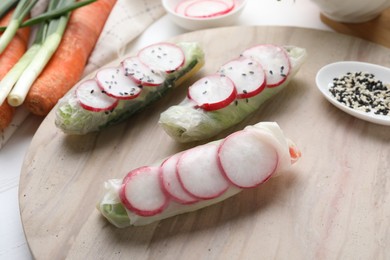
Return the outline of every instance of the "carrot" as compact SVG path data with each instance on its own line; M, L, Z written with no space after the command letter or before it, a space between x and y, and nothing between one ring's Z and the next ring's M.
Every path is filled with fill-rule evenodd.
M98 0L98 1L73 11L61 42L56 52L32 86L25 100L24 104L33 114L43 116L47 115L61 97L62 97L80 80L89 57L97 41L107 19L117 0Z
M0 79L2 79L7 73L17 62L22 56L25 52L27 48L30 31L29 27L25 27L18 30L16 35L15 35L10 43L4 51L0 56ZM5 101L0 106L0 130L5 129L11 122L15 112L15 109L12 107ZM13 11L9 11L0 21L0 26L6 26L11 18Z

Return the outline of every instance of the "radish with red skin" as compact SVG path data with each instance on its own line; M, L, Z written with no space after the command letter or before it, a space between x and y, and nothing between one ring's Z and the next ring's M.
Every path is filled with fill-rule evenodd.
M233 9L236 5L236 1L238 0L218 0L221 1L227 4L230 11L233 10Z
M130 77L132 79L138 84L145 86L157 86L164 83L166 75L162 72L158 70L154 70L140 61L138 57L130 57L123 60L122 63L126 76Z
M138 52L138 57L142 62L149 67L154 70L158 70L163 71L167 73L171 73L175 71L185 64L185 56L181 48L174 44L163 42L165 43L161 43L153 44L144 48Z
M265 44L252 47L246 50L242 54L242 56L251 58L259 62L262 66L264 70L266 75L266 79L267 87L276 87L280 85L285 81L289 74L291 69L290 61L287 53L282 47L270 44Z
M241 122L255 111L265 102L285 89L305 61L307 56L307 51L303 48L291 46L258 45L252 48L247 48L242 57L250 58L257 61L263 68L266 80L266 87L257 94L245 99L244 90L239 83L235 83L238 93L236 99L231 105L226 105L227 102L215 105L210 109L205 106L201 109L203 103L208 103L207 100L197 100L189 95L176 105L170 107L160 115L159 123L167 133L169 135L179 142L190 142L203 140L212 137L233 126ZM270 69L277 68L278 73L269 73ZM225 100L217 93L218 100L223 101ZM212 99L212 97L207 97L207 99Z
M133 99L137 97L141 93L142 89L133 80L126 76L123 68L120 66L118 67L110 67L101 69L97 72L95 77L98 84L101 89L109 96L119 99L124 100Z
M218 163L217 156L218 144L209 144L207 145L202 145L188 150L182 153L177 163L177 174L180 182L185 190L193 196L202 199L210 199L218 197L226 191L229 187L229 182L225 179Z
M237 96L237 92L235 87L233 83L229 78L219 74L214 74L209 76L201 78L188 88L188 98L196 103L196 106L204 109L208 111L220 109L227 106L235 100Z
M176 5L175 10L176 13L181 15L185 16L185 11L188 6L193 3L198 1L200 0L185 0L181 1Z
M187 192L183 188L178 178L177 174L176 165L177 167L177 162L181 154L179 153L174 155L173 155L167 159L161 164L160 169L160 178L162 186L166 193L170 195L174 200L182 204L191 204L200 200L192 196Z
M158 161L151 166L142 167L129 173L123 180L119 179L111 180L105 183L107 191L98 206L103 215L113 224L119 227L124 227L132 225L144 225L180 214L197 210L222 201L240 192L245 188L251 188L263 183L271 177L276 176L280 173L287 173L300 155L299 150L283 133L277 124L272 122L263 122L253 126L249 126L242 130L223 139L190 149L171 156L162 163ZM155 214L145 214L143 207L140 213L141 205L147 204L144 192L149 199L151 195L148 190L163 190L161 174L164 166L176 173L174 163L177 167L177 174L182 186L186 191L203 198L191 204L178 203L170 195L166 195L167 199L167 205L161 206L165 203L161 202L157 206L147 207L148 213L153 209L164 207L162 211ZM153 172L152 185L147 181L149 172ZM134 197L142 197L138 201L136 209L134 211ZM155 175L160 174L159 180L160 184L156 183ZM130 191L131 186L135 186L139 191ZM161 191L156 197L162 200ZM134 182L134 176L142 179ZM122 207L127 208L125 215ZM225 173L221 172L224 166ZM234 180L235 185L230 182Z
M272 143L268 141L266 136L252 131L242 130L227 137L221 144L218 150L218 161L223 172L227 179L233 184L240 188L250 188L255 187L263 183L269 179L275 170L278 164L278 155Z
M218 0L214 1L206 0L208 1L202 0L183 0L178 3L174 9L177 14L184 16L195 18L199 18L216 17L214 16L222 15L228 13L234 9L236 0ZM214 3L207 3L210 2L218 2L216 6L221 6L224 12L219 12L222 10L212 10L213 6ZM190 13L196 10L190 10L197 7L198 11L196 15ZM198 10L201 5L203 5L202 10ZM198 3L200 2L207 2L205 3ZM223 4L225 5L221 5L221 3Z
M232 10L230 8L225 2L217 0L216 0L199 0L188 5L185 9L185 16L197 18L202 18L213 17L225 14Z
M95 112L108 111L112 110L118 105L118 100L114 98L110 97L104 93L98 85L96 81L92 79L83 82L77 87L75 92L78 100L80 104L80 106L87 110Z
M154 167L144 166L131 171L124 179L119 193L119 197L126 208L141 216L152 216L162 212L169 202L168 198L161 188L159 177L159 167Z
M262 92L266 86L266 82L264 70L260 64L254 60L250 58L242 57L231 61L225 64L220 68L219 73L224 75L230 78L233 82L237 90L237 98L241 99L244 98L249 98L254 96Z

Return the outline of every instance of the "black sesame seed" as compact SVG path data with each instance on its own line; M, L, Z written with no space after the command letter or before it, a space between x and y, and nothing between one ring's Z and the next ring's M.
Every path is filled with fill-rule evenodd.
M329 90L329 91L336 99L338 101L353 109L368 112L372 112L379 115L388 115L390 108L390 85L385 85L382 81L375 79L375 74L364 72L349 72L339 78L334 78Z

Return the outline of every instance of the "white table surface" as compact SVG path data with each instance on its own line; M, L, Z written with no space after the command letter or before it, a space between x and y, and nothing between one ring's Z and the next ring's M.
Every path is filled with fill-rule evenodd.
M0 151L0 203L1 207L0 216L0 259L23 260L32 258L23 230L19 211L18 190L20 171L24 158L35 132L44 118L42 118L30 115L18 130L14 134L8 142ZM265 25L288 26L311 28L325 30L332 30L320 21L319 12L318 7L309 0L249 0L247 6L236 25ZM167 16L163 16L134 41L129 48L132 50L136 50L143 46L187 32L171 22Z

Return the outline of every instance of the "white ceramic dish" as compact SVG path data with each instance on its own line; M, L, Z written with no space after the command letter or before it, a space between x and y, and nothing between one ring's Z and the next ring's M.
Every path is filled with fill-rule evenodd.
M171 20L181 27L188 30L196 30L232 25L238 18L241 14L248 0L235 0L235 5L234 9L226 14L218 16L207 18L193 18L178 14L174 11L179 2L181 2L184 0L162 0L162 4Z
M339 22L358 23L365 22L373 19L380 15L385 9L390 7L390 0L311 0L317 4L323 14L332 19Z
M368 121L373 123L390 126L390 115L385 116L383 115L377 115L372 112L366 112L353 109L337 101L329 91L329 88L334 78L340 77L341 76L348 72L357 72L361 71L375 74L375 78L380 80L386 84L390 84L390 69L385 67L373 64L361 62L349 61L339 62L329 64L325 66L319 70L316 76L316 83L319 89L324 96L329 101L334 105L343 111L347 113L360 119Z

